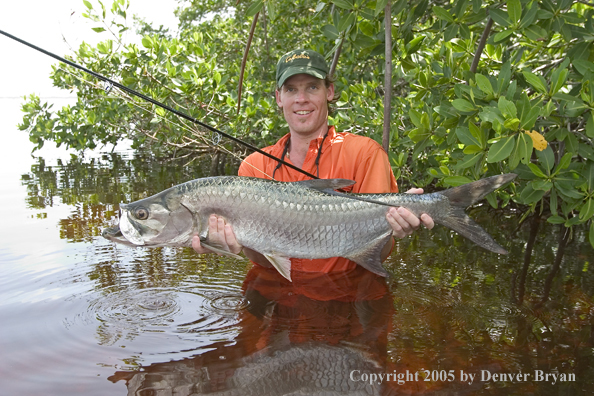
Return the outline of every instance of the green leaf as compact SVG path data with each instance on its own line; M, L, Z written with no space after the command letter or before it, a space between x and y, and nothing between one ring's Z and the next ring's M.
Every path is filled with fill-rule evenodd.
M534 175L535 175L540 178L545 178L547 177L543 171L535 164L533 163L529 163L528 166Z
M422 116L420 112L414 109L410 109L409 112L409 116L412 123L418 128L422 128L423 126L421 119Z
M274 22L278 14L277 9L277 3L274 1L267 1L266 4L266 10L268 15L270 19L270 21ZM323 3L319 3L323 5L325 4Z
M365 35L370 37L374 36L375 32L375 28L374 24L366 20L361 20L358 25L359 30Z
M581 59L577 59L572 62L572 63L574 67L582 76L586 74L587 72L591 72L594 73L594 63Z
M88 1L87 0L83 0L84 5L90 10L93 8L92 4Z
M339 33L335 26L329 24L322 27L322 32L325 37L332 41L336 40L339 36Z
M593 198L589 198L584 205L580 208L579 213L579 219L582 221L586 221L591 218L594 214L594 200Z
M451 176L444 178L444 183L448 185L453 187L463 185L472 182L472 180L467 177L463 176Z
M558 216L551 216L547 218L547 222L551 224L564 224L566 220L562 217Z
M438 6L434 6L433 9L433 13L440 19L444 20L448 22L454 22L454 18L453 17L445 8Z
M339 23L337 27L339 32L345 31L346 30L355 22L356 18L356 14L354 13L347 13L349 14L345 17L341 17Z
M589 232L589 241L592 247L594 247L594 221L591 221Z
M142 38L142 45L146 48L152 48L152 41L150 37L146 36Z
M524 164L530 163L531 156L533 151L533 140L528 135L524 133L519 133L517 141L518 150L518 154L520 157L520 161Z
M100 33L106 31L106 29L102 27L96 27L91 29L94 31Z
M263 0L256 0L248 7L246 11L246 15L247 17L251 17L255 15L260 12L264 5Z
M337 6L344 9L349 10L353 9L353 5L352 1L342 0L333 0L332 2Z
M547 31L543 28L537 25L532 25L528 27L523 31L523 32L526 37L533 41L537 41L544 40L546 39L548 35Z
M558 174L560 171L568 168L574 155L574 153L568 152L560 159L558 164L555 169L554 175Z
M536 18L537 13L539 8L536 3L530 3L526 6L529 7L529 8L522 19L519 25L519 29L523 29L529 26L533 23Z
M542 93L546 93L547 91L546 83L542 77L536 75L529 71L525 70L522 73L526 79L529 84L533 86L536 90Z
M536 190L550 191L553 186L553 182L546 180L534 180L532 183L533 188Z
M463 160L458 162L454 167L455 170L461 170L469 168L473 166L482 158L482 154L469 154L464 156Z
M554 165L554 154L552 149L550 145L548 145L544 150L540 151L536 151L536 154L539 159L539 163L544 167L547 172L549 175Z
M508 0L507 3L507 9L509 18L511 22L515 24L515 23L519 22L521 17L522 11L522 6L520 2L520 0Z
M520 198L521 202L528 205L535 202L539 201L543 197L546 192L547 191L539 190L534 190L532 186L528 183L525 188L521 191L520 196Z
M558 75L553 74L551 78L551 86L549 94L551 96L558 92L564 84L567 77L569 71L566 69L564 69L560 71Z
M452 103L453 107L462 112L471 112L475 110L475 108L473 104L468 101L464 99L454 99Z
M505 121L501 114L501 113L498 108L491 106L485 106L479 114L479 118L484 121L493 123L497 120L502 125Z
M586 133L586 135L591 138L594 138L594 117L592 113L593 112L590 112L587 117L586 128L585 127Z
M594 192L594 163L590 162L587 170L585 175L587 182L588 189L590 192Z
M513 131L517 129L520 123L520 120L517 118L509 118L511 119L506 119L504 123L504 127Z
M517 111L516 107L513 102L512 102L508 100L504 97L500 97L498 103L498 108L504 117L508 119L511 118L515 118L517 115Z
M495 143L490 147L489 152L487 158L487 163L499 162L508 158L512 152L515 145L515 141L513 137L506 137L501 139Z
M474 123L470 122L469 125L469 131L479 144L480 147L484 148L486 143L487 137L486 137L484 132L477 126Z
M511 62L507 60L501 67L500 73L497 79L497 93L500 94L507 90L509 86L511 77Z
M419 36L410 41L406 46L406 56L408 56L414 53L418 50L422 43L425 38L425 36Z
M465 147L463 151L464 154L474 154L479 153L483 151L483 148L480 147L476 145L469 145Z
M463 127L460 127L456 128L456 134L458 138L461 143L468 146L470 145L474 145L480 148L481 144L480 140L473 136L474 135L470 132L469 128Z
M475 80L478 87L482 92L488 95L494 93L492 85L489 79L483 75L481 74L476 74L475 76Z
M457 24L451 24L445 29L443 38L445 42L452 40L457 34L459 29L459 25Z
M497 24L505 27L509 27L511 24L507 13L501 10L496 8L491 8L493 9L489 9L489 15L493 20Z
M513 34L514 31L512 29L508 29L498 33L493 36L494 42L497 43L501 41L502 41L508 37Z
M431 135L429 131L424 130L420 128L416 128L409 132L408 136L414 143L418 143L428 139Z
M387 4L390 0L378 0L376 3L375 14L376 16L380 14L385 8Z
M557 189L553 188L550 191L549 202L550 200L550 210L553 216L557 216L558 212L558 202L556 190Z

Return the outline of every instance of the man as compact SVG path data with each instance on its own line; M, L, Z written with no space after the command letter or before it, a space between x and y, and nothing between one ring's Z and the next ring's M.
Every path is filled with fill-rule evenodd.
M328 126L328 104L334 99L335 88L328 75L328 67L322 55L312 50L294 50L282 56L277 64L276 77L277 84L276 101L289 127L289 133L272 146L264 150L324 179L333 178L351 179L357 181L350 189L357 193L376 193L397 192L398 188L386 154L378 143L369 138L347 133L338 133L333 126ZM239 169L238 175L288 181L306 180L307 176L258 153L253 153L244 160ZM248 248L242 248L235 238L231 225L226 223L224 218L212 215L209 219L209 239L234 253L244 252L249 259L256 263L267 267L272 266L264 256ZM429 215L423 214L420 219L404 208L390 208L386 217L393 230L393 237L404 238L423 225L430 230L435 224ZM344 271L357 265L346 258L338 258L312 260L292 259L291 271L316 272ZM200 245L199 237L195 236L191 244L197 253L211 253ZM394 241L390 240L382 250L382 261L389 255ZM422 193L423 189L410 189L408 193Z

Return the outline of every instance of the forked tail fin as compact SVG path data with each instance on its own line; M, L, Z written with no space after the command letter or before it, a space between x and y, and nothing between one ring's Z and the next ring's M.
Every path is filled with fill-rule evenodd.
M449 200L452 207L449 216L437 222L453 230L482 247L493 252L500 254L508 254L506 250L494 241L492 237L481 227L469 217L465 214L464 209L485 197L486 195L514 179L518 175L510 173L487 178L439 192L439 194L446 196Z
M453 206L465 208L477 202L493 191L514 179L518 175L511 173L490 177L439 192L438 193L447 197Z

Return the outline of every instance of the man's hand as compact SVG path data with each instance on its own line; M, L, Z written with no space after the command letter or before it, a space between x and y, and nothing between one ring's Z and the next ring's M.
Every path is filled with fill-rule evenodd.
M400 239L410 235L423 224L428 229L432 229L434 226L434 221L430 216L424 213L419 218L408 210L402 207L391 207L386 216L388 222L393 230L393 236ZM407 191L406 193L419 194L423 193L423 188L414 188Z
M209 217L209 230L208 235L209 243L223 250L226 250L232 253L237 254L241 253L242 247L236 239L231 225L226 223L225 219L214 214ZM200 254L213 253L212 251L202 246L201 247L199 235L195 235L192 240L192 246L196 252Z

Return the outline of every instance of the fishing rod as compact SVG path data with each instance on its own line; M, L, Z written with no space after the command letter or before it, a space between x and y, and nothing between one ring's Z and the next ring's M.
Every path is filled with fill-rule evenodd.
M6 32L0 29L1 34L66 64L83 71L105 82L109 83L123 91L140 98L175 114L180 117L205 128L212 132L217 133L233 141L276 161L290 168L298 171L314 179L320 178L298 167L260 149L231 135L221 131L190 116L158 101L150 97L136 91L111 79L93 71L28 42Z

